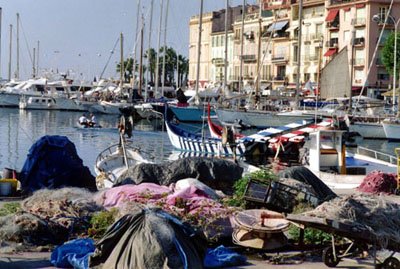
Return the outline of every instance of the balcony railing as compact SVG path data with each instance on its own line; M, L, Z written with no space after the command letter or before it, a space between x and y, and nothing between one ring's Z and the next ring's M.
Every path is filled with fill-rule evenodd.
M286 61L288 57L287 56L286 54L275 54L277 55L273 55L271 58L272 63L273 62L282 61Z
M213 58L212 61L213 64L216 65L224 65L225 63L224 58Z
M241 58L244 62L255 62L256 60L256 55L252 55L254 54L250 55L242 55Z
M327 22L327 28L330 29L336 29L340 27L339 21L340 20L336 19L335 20L331 22Z
M354 0L330 0L330 5L334 5L341 4L345 3L354 2Z
M352 20L352 24L355 26L364 26L366 23L366 18L356 18Z
M361 38L355 38L354 41L354 45L359 46L363 46L365 43L365 38L363 37L359 37Z
M326 47L333 48L337 48L338 46L338 38L332 38L326 42Z
M279 75L272 78L274 79L272 80L277 81L284 81L286 77L285 75Z
M274 33L272 37L273 38L288 38L290 37L290 33L288 32L282 31L278 31Z

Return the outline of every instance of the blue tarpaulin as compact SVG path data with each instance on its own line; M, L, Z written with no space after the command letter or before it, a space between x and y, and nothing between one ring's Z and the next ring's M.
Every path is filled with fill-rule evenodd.
M94 253L95 249L94 240L87 238L89 239L78 239L67 242L60 246L54 249L51 255L50 261L54 266L62 268L87 269L89 268L89 256Z
M66 136L44 136L33 144L29 151L28 155L18 179L21 183L21 188L24 193L31 193L42 188L54 189L64 187L79 187L86 188L92 191L97 191L95 179L91 174L89 169L83 165L83 161L79 158L74 144Z
M244 265L246 263L247 259L246 257L231 250L222 245L214 249L208 249L206 255L204 259L204 267L207 268L219 268L223 267Z

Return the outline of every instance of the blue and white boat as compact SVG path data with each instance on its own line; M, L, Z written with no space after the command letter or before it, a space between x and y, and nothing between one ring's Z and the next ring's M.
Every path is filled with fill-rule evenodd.
M211 138L205 137L197 134L191 133L179 127L180 126L169 121L165 121L168 135L172 145L177 149L183 151L195 152L211 154L213 155L230 156L236 155L237 156L243 156L251 152L252 145L254 145L254 141L246 141L242 140L236 141L236 147L230 146L229 143L223 144L221 139ZM233 149L236 150L234 155Z

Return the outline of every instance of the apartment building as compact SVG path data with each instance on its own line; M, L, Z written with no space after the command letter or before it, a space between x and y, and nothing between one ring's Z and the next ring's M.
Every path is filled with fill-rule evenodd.
M392 79L385 69L380 59L380 52L387 37L394 29L394 25L400 18L400 1L395 1L377 50L375 60L372 61L376 45L390 4L390 0L303 0L302 25L302 35L299 39L299 0L260 0L261 11L257 6L247 6L243 34L241 29L242 25L241 7L236 7L236 12L232 19L232 25L229 29L228 83L234 88L238 88L241 62L243 66L242 72L244 84L253 85L259 79L262 88L281 89L291 90L296 88L297 76L299 71L299 81L303 86L307 81L318 82L320 70L334 58L345 46L348 50L349 68L352 72L352 82L354 94L358 94L363 85L367 86L364 93L374 97L382 91L386 91L392 83ZM216 25L218 16L224 17L224 11L205 14L203 20L202 55L200 78L200 84L222 81L223 73L224 48L220 41L225 39L223 31L212 31L212 24ZM193 83L195 75L197 49L198 17L191 18L190 29L189 80ZM298 63L298 51L299 41L301 42L300 63ZM241 55L241 40L243 36L243 55ZM352 43L354 35L354 46ZM208 48L209 52L204 51Z
M326 30L325 34L327 51L323 54L327 57L334 57L335 53L347 46L348 48L350 71L353 67L353 74L352 89L354 94L358 94L364 84L366 87L366 93L370 96L377 96L382 91L386 91L391 84L392 80L390 76L387 72L380 59L380 52L384 44L389 33L393 31L396 20L400 19L400 5L399 1L395 1L382 37L378 45L375 59L373 60L374 53L383 24L390 5L390 0L329 0L325 2L326 12ZM371 19L375 16L379 18L378 23ZM352 46L351 41L354 34L354 47ZM371 65L369 75L368 70ZM353 65L351 60L353 58Z

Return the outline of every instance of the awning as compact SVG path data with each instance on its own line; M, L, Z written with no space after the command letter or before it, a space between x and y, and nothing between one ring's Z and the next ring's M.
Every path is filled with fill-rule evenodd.
M352 86L352 91L359 91L363 88L361 86Z
M363 4L356 4L356 8L361 8L365 7L365 4L361 3Z
M276 22L269 26L269 29L268 27L267 32L278 31L282 30L288 23L288 20L284 21L280 21Z
M330 10L326 18L327 23L328 22L331 22L335 19L338 14L339 10L337 9L332 9L334 10Z
M333 55L337 52L337 49L335 48L331 48L329 49L325 52L324 57L329 57Z
M290 32L290 31L298 29L299 26L295 25L297 26L291 26L286 29L286 32Z

